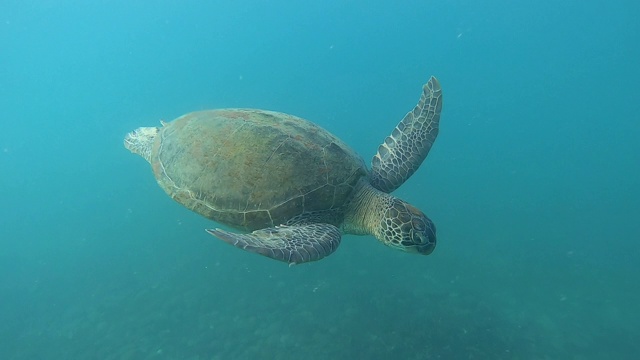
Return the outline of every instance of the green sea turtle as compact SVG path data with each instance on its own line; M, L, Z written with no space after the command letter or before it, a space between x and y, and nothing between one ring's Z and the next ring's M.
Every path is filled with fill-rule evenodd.
M417 208L390 194L407 180L418 168L426 157L437 136L442 105L442 94L439 82L432 76L425 85L419 102L401 121L379 147L369 170L360 156L340 139L313 123L288 114L254 109L221 109L189 113L159 127L142 127L128 134L124 141L125 147L148 161L159 184L174 200L207 218L243 231L239 233L218 229L207 229L210 234L239 248L292 264L318 260L335 252L341 240L341 234L370 234L390 247L413 253L430 254L436 246L436 232L434 223Z

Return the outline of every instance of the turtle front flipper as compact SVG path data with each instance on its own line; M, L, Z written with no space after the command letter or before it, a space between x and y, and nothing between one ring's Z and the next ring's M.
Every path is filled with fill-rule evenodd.
M206 229L208 233L238 248L292 264L315 261L328 256L336 250L341 240L341 231L333 225L321 223L312 224L289 226L280 226L257 230L247 234L234 233L218 229Z
M401 186L418 168L426 157L438 134L440 117L442 106L442 92L439 82L434 76L423 87L423 93L418 103L413 110L408 113L379 147L377 153L372 160L371 185L384 192L389 193Z

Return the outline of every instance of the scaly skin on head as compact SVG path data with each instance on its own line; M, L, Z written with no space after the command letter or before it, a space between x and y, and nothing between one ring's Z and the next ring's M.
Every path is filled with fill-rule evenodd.
M124 146L132 152L141 156L150 163L152 147L158 133L160 129L156 127L141 127L129 133L128 133L124 140Z
M357 234L371 234L387 246L407 252L429 255L435 249L436 241L436 229L432 221L417 208L398 198L373 188L367 181L361 181L352 200L347 209L343 227L344 233Z

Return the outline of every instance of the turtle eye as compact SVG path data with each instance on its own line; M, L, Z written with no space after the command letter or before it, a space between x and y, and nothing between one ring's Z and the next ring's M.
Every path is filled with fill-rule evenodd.
M413 242L416 244L421 245L425 244L428 240L428 239L423 233L419 232L413 232L412 237Z
M413 220L412 218L412 223L413 229L414 229L419 232L421 232L425 230L426 228L426 226L423 220L419 218L414 218Z

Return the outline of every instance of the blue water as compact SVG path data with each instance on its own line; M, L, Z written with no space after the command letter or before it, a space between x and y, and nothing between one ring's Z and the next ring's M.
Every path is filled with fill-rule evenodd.
M88 1L2 0L0 12L0 359L635 359L640 350L640 145L640 25L638 1L363 1ZM346 236L337 252L320 262L291 266L233 248L203 231L217 225L176 204L157 186L147 163L122 147L123 135L140 126L153 126L194 110L227 107L253 107L286 112L312 120L344 139L369 162L378 145L418 99L422 85L432 73L441 80L444 98L440 135L424 165L396 194L424 210L438 226L438 249L428 257L403 253L383 246L372 237Z

